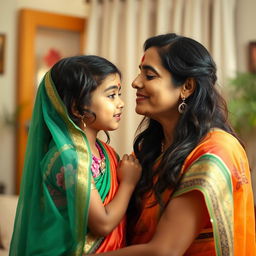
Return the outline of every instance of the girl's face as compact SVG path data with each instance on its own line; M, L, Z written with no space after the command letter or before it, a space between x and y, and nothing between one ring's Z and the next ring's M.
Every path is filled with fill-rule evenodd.
M111 74L104 79L101 85L99 85L95 91L90 95L92 95L91 104L89 108L96 115L96 119L92 122L88 122L86 126L98 131L101 130L109 131L117 129L119 125L119 123L124 105L124 102L121 100L120 95L121 88L120 83L120 76L117 74Z
M178 110L178 106L180 99L181 91L181 87L175 88L172 81L171 74L163 66L160 58L156 48L152 47L145 51L145 54L142 59L140 66L140 73L135 79L131 86L137 90L136 96L136 112L159 121L165 117L170 118L170 117L177 118L179 115Z

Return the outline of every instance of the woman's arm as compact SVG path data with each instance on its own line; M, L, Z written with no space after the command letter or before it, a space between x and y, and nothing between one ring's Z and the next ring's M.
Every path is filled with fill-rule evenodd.
M129 201L136 184L140 178L141 172L141 167L137 159L133 156L124 155L120 163L118 171L118 175L120 180L120 184L117 192L114 198L108 205L104 206L101 199L97 189L91 190L89 213L88 223L90 230L93 234L101 236L105 236L109 234L119 223L122 219L127 209Z
M202 228L207 224L209 217L203 195L198 191L192 191L171 200L167 206L159 222L155 235L149 243L145 244L130 246L117 251L98 254L96 255L113 256L179 256L183 255L188 248L197 236Z

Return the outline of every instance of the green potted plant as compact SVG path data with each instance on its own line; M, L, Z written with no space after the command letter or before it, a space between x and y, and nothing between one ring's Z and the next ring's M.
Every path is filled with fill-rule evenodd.
M247 133L252 131L256 126L256 74L247 72L248 73L239 73L232 79L230 81L228 107L230 114L230 119L233 126L237 132L242 133Z

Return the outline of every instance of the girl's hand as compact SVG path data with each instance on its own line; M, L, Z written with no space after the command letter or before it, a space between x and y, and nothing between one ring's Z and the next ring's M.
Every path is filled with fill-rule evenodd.
M131 154L129 155L125 154L119 163L118 172L118 178L121 183L123 183L123 182L134 187L135 187L141 176L142 167L141 166L138 160L135 156Z
M137 159L132 155L124 155L122 159L119 164L117 171L118 178L120 182L118 189L114 197L107 205L103 205L102 200L97 189L92 189L91 192L90 204L88 220L88 225L91 231L94 235L101 236L106 236L117 226L124 216L127 209L130 198L137 183L141 175L141 167Z

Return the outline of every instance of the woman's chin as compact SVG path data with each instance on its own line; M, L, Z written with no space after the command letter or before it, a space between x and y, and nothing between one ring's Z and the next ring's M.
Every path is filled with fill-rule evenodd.
M145 109L144 109L141 107L137 105L135 108L135 112L140 115L145 115L146 113Z

